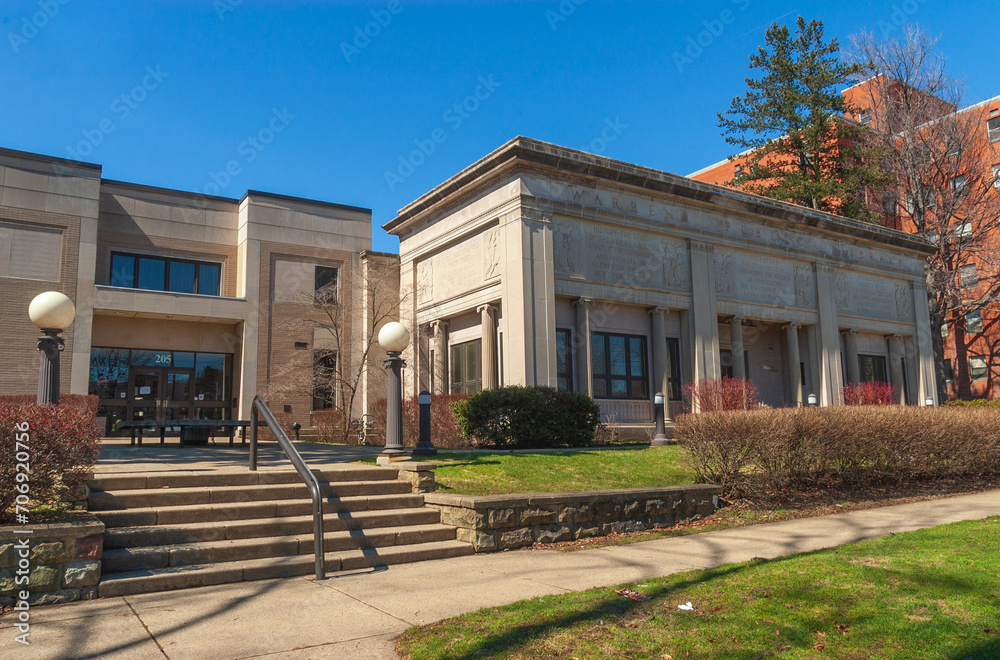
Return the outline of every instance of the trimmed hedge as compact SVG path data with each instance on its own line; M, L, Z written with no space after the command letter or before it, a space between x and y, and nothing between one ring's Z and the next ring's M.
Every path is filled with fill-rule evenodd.
M595 431L600 422L600 408L585 394L557 390L550 387L507 386L482 391L472 395L465 401L458 401L451 404L459 427L464 435L480 446L495 448L540 448L564 446L587 446L592 445Z
M59 406L37 405L33 396L0 396L0 483L5 484L0 490L0 517L10 519L22 483L29 497L27 508L49 505L58 506L69 499L69 495L86 481L100 452L100 433L94 422L100 399L94 396L63 396ZM27 446L29 469L26 480L18 481L17 454L23 448L17 446L18 441Z
M970 400L955 399L945 402L943 405L947 407L966 408L989 408L1000 407L1000 400L986 399L974 399Z
M760 491L888 485L945 478L1000 476L1000 416L992 409L886 406L844 406L825 408L796 408L682 415L676 420L675 433L697 480L721 485L727 495L745 495Z

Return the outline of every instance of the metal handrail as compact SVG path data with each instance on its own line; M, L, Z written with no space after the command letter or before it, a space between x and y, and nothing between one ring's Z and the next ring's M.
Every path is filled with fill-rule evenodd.
M317 581L325 579L325 553L322 491L317 477L308 467L283 430L262 398L258 394L254 399L251 407L250 434L251 432L249 467L250 471L257 471L257 440L258 414L262 416L265 422L277 439L280 446L309 489L312 496L313 506L315 553L315 573Z

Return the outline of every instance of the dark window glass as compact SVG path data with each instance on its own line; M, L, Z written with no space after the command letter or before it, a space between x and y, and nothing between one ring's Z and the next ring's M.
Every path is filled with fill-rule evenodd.
M139 262L137 288L141 289L156 290L162 291L165 289L166 277L166 261L159 259L140 257Z
M221 401L225 400L226 379L225 354L199 353L196 356L196 364L195 399L199 401Z
M189 262L171 261L169 267L169 285L168 290L172 292L189 293L195 293L195 278L196 264Z
M111 286L133 288L135 284L135 257L126 255L112 255L112 261L110 283Z
M212 295L216 296L220 295L220 289L221 267L215 264L204 264L199 264L198 273L198 289L197 293L204 295Z
M91 355L89 393L102 399L110 399L119 400L124 404L127 395L130 358L128 349L100 348L92 348Z
M886 370L886 358L883 356L863 355L859 355L860 378L862 382L875 382L886 383L888 382Z
M574 388L572 366L571 335L570 330L561 329L557 329L556 334L557 388L563 390L572 391Z
M190 390L191 382L190 373L184 372L177 373L166 373L166 390L165 395L168 400L175 401L185 401L190 400L191 394Z
M645 399L649 397L647 367L646 337L603 333L594 333L591 338L592 354L593 387L595 398Z
M668 396L669 400L680 401L682 397L681 393L682 389L680 371L679 344L679 340L675 338L666 338L667 346L667 356Z
M174 352L173 357L172 366L180 368L186 368L193 369L195 366L195 353L191 352Z
M981 380L986 379L989 373L989 367L986 357L976 356L969 357L970 375L973 380Z
M481 353L481 339L451 346L451 370L452 376L451 393L456 394L464 393L469 394L476 393L482 389L480 365Z
M315 289L317 301L328 303L337 301L337 289L338 269L333 267L316 266L315 271Z
M336 403L337 367L336 352L328 349L316 349L313 355L313 410L333 409Z

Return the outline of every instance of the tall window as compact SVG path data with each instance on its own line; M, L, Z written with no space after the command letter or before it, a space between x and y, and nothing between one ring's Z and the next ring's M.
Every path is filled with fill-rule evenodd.
M472 394L478 392L482 389L481 370L481 340L475 340L451 346L451 394Z
M959 271L960 275L961 286L964 288L972 288L978 286L978 278L976 264L968 264L960 267Z
M113 253L111 259L109 282L110 286L195 294L220 296L221 264L171 258Z
M313 354L313 410L334 409L336 402L337 366L337 355L335 351L328 349L316 349Z
M860 380L863 382L879 382L884 383L888 382L886 364L886 360L885 356L867 355L862 354L858 356L860 371Z
M594 398L632 399L649 399L647 364L646 338L642 336L635 336L605 333L593 333L591 337L593 384Z
M315 293L317 302L328 303L333 303L337 302L337 294L338 268L334 267L315 266Z
M982 325L981 312L980 310L976 310L965 315L965 329L967 334L977 334L982 333L983 330Z
M679 340L676 338L667 338L667 364L668 400L680 401L682 398L682 388L680 372L680 361Z
M1000 188L1000 164L992 165L993 185L994 188Z
M988 137L991 143L992 142L1000 140L1000 117L995 117L988 120L987 125L988 133Z
M985 357L977 356L972 356L969 358L970 374L972 380L985 380L988 376L989 370L987 361Z
M557 388L561 390L574 391L572 364L571 335L571 331L567 329L556 329L556 356Z

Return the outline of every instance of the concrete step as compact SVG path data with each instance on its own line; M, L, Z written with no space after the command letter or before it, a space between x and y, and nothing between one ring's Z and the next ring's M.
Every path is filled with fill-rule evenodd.
M307 515L226 521L220 521L109 528L104 535L104 550L190 543L312 534L313 518L311 514ZM381 528L437 523L441 517L436 510L424 508L401 508L386 510L330 513L324 516L324 530L329 533L351 530L369 530Z
M213 523L252 519L270 519L287 516L311 516L312 510L311 498L290 500L185 505L177 506L157 506L118 510L91 511L109 528L191 523ZM404 493L366 496L328 497L324 503L324 515L420 507L424 504L422 494Z
M88 483L92 491L113 491L149 489L226 486L242 486L288 484L302 484L302 478L293 470L283 470L223 472L210 470L206 471L171 471L131 474L97 473ZM399 471L375 466L346 464L342 466L312 471L321 482L397 480Z
M268 557L278 557L314 553L314 538L312 534L289 536L211 541L158 546L124 548L105 551L102 556L102 574L138 570L148 570L167 567L199 564L224 563ZM352 530L327 533L324 538L325 552L334 552L368 548L379 549L394 546L456 539L455 527L432 523L423 525L414 525L366 530Z
M105 575L99 587L99 596L106 597L154 592L252 580L308 575L314 572L314 559L311 553L282 557L274 557L213 564L198 564L131 571ZM446 558L472 554L472 545L449 539L409 545L400 545L376 549L367 548L326 553L325 558L327 574L432 559Z
M91 492L88 498L89 510L93 512L124 509L222 503L303 499L310 498L308 487L301 482L275 485L174 487ZM333 482L321 484L323 495L327 497L343 497L365 495L401 494L413 489L409 483L396 480L363 480L361 481Z

